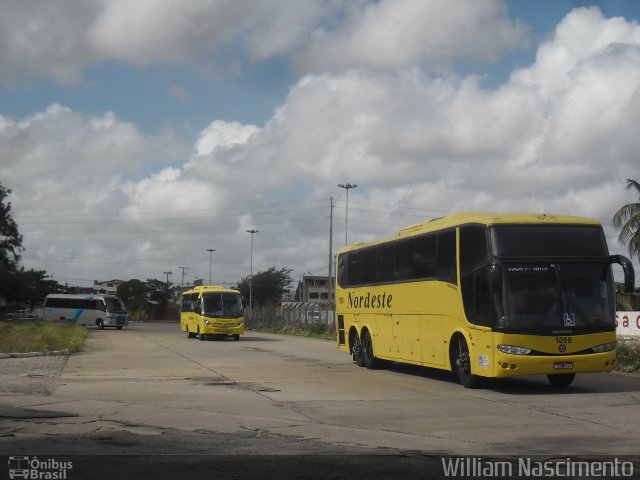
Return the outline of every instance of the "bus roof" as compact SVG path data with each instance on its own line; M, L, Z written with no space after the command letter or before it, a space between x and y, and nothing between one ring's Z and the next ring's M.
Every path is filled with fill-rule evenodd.
M239 293L239 291L235 289L221 286L204 285L202 286L197 286L183 292L182 295L188 294L210 292L226 292Z
M468 224L479 224L489 226L500 224L514 224L561 225L565 224L576 225L587 225L600 226L599 222L590 218L557 214L533 213L506 213L484 212L460 212L418 223L400 230L395 236L367 243L358 243L342 248L341 252L357 249L366 245L373 245L420 234L442 230Z
M58 293L53 294L47 294L45 298L65 298L84 299L95 298L114 297L118 297L114 294L108 294L86 293L70 294Z

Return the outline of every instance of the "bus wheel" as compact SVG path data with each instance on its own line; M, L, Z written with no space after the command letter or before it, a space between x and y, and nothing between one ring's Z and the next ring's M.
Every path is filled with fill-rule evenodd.
M116 326L117 330L122 330L122 326L117 326L117 328Z
M103 330L104 328L104 324L102 320L97 320L96 325L97 325L99 329Z
M471 373L471 359L468 347L466 341L462 335L457 335L453 342L454 344L455 352L452 359L452 366L457 374L461 384L466 388L472 389L481 387L483 379L480 377Z
M205 335L200 332L199 328L198 327L198 332L197 334L199 338L200 341L204 341L205 339Z
M363 358L364 366L368 369L374 369L378 367L379 363L378 359L374 355L372 339L368 331L364 331L362 338L362 351L361 355Z
M565 387L571 384L575 377L574 372L569 374L551 374L547 375L547 377L552 386L557 387Z
M352 349L352 353L353 359L359 367L363 367L365 366L363 350L362 346L362 342L360 341L360 337L355 333L354 343Z
M238 334L234 334L233 336L233 340L235 341L239 341L240 339L240 335Z

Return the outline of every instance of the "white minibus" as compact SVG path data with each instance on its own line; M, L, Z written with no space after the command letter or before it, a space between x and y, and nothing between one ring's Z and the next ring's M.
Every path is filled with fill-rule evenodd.
M107 327L114 327L119 330L128 323L128 313L124 304L119 297L108 295L86 294L50 294L45 298L43 316L43 320L68 320L81 325L93 325L103 329Z

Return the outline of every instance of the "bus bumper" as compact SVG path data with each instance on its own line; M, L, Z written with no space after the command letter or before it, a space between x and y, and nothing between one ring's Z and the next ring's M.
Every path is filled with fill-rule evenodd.
M556 356L542 356L514 355L497 352L494 358L494 376L500 378L517 376L580 373L599 372L609 372L613 369L616 356L616 349L608 352L578 355Z
M200 328L200 333L206 335L239 335L243 334L245 330L245 326L244 322L240 322L232 324L218 324L210 322L208 324L204 321Z

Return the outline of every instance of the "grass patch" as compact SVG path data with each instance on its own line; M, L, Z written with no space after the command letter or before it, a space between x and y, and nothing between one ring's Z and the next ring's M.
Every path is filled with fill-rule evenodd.
M250 326L249 329L253 331L257 331L270 333L299 336L317 338L332 340L336 340L336 335L334 327L321 322L314 322L309 324L266 323L260 323Z
M72 353L81 351L87 334L85 327L64 321L49 321L33 320L35 321L0 322L0 353L49 352L63 350L67 350Z
M631 373L640 371L640 344L636 343L618 343L617 356L615 363L615 369L621 371Z

